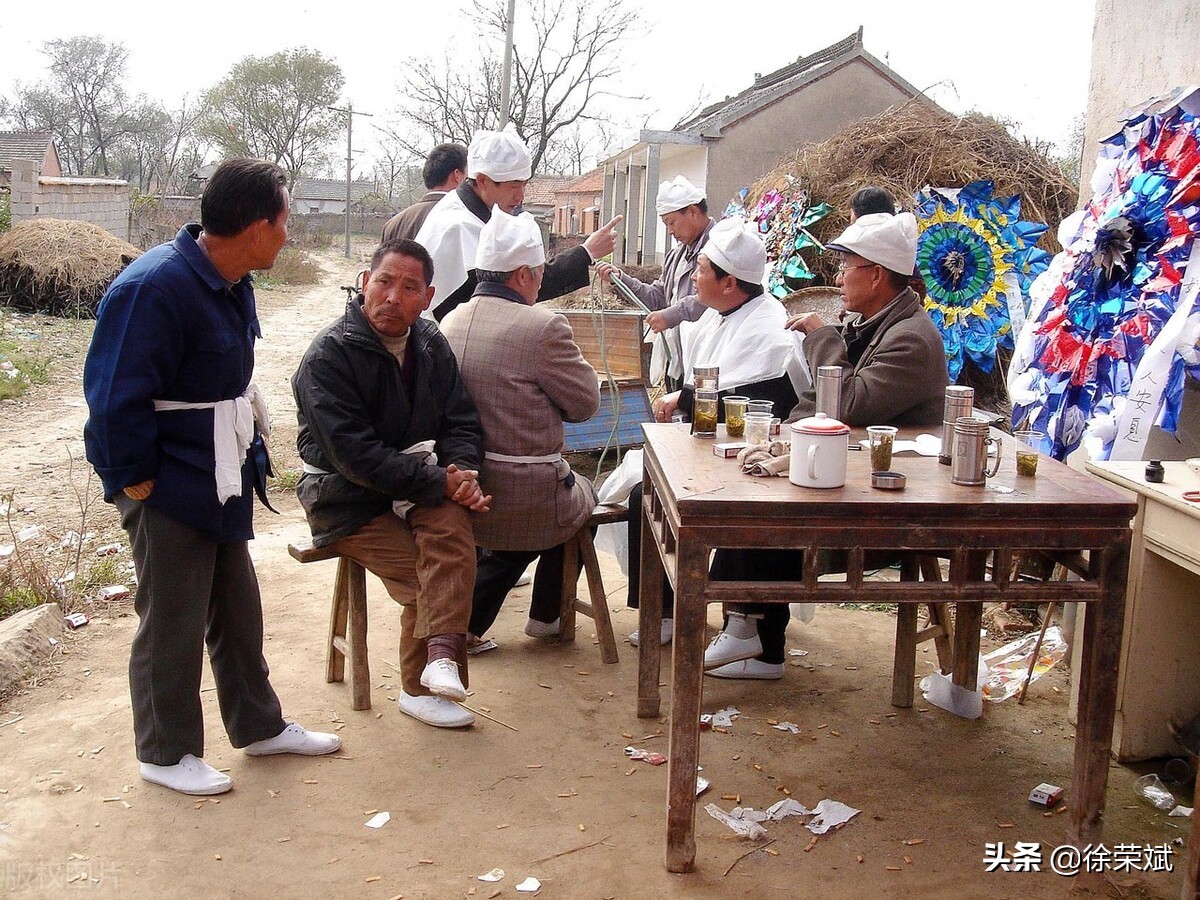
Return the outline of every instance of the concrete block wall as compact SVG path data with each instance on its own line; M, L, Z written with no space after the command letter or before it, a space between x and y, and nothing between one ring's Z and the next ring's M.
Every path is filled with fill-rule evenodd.
M39 180L38 216L88 222L103 228L122 240L129 241L129 223L130 201L126 182L103 179L78 179L44 178Z
M105 229L118 238L128 241L130 232L130 202L127 183L121 180L59 177L37 177L36 162L29 160L13 160L12 165L10 205L13 223L38 218L53 218L89 222Z

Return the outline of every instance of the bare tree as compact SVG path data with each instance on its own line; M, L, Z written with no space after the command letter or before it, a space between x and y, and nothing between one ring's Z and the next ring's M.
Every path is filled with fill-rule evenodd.
M534 172L543 170L545 158L564 137L564 130L596 121L602 101L619 97L612 89L619 71L620 45L641 22L640 12L629 0L532 0L521 5L524 15L516 27L510 119L532 151ZM462 58L461 52L438 63L419 59L406 67L398 93L405 99L397 113L412 128L407 147L414 155L441 141L454 140L466 143L477 129L496 127L499 121L501 76L498 49L504 39L506 0L476 0L471 18L479 40L474 64L456 69L454 60Z
M423 185L420 178L420 164L423 154L415 154L410 147L406 135L395 126L375 126L377 146L374 173L380 187L380 193L391 206L407 206L423 193Z
M17 83L14 98L8 105L8 117L22 129L52 131L59 136L68 170L75 175L112 175L109 157L118 141L130 132L133 125L130 114L135 103L128 98L124 85L129 52L123 44L106 42L96 37L81 36L45 42L42 49L49 59L49 80L28 86Z
M316 51L298 47L265 57L250 56L237 63L226 77L206 95L207 110L199 129L227 156L250 156L275 162L287 171L290 181L325 164L343 121L341 115L327 109L338 101L345 80L339 66Z

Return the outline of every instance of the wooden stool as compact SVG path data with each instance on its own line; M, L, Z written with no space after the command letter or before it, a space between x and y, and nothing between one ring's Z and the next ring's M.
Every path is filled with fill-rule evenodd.
M621 507L598 506L577 533L564 543L563 584L560 611L560 634L563 640L573 642L575 638L575 616L577 612L592 618L596 627L603 661L608 664L618 663L617 649L601 573L593 541L593 530L600 525L628 521L629 509ZM579 600L577 586L581 560L587 576L590 603Z
M350 664L350 684L353 710L371 709L369 664L367 650L367 614L365 569L358 563L327 548L314 548L310 538L290 544L287 552L302 564L337 558L338 564L333 593L327 650L326 683L343 682L346 659Z
M949 673L953 663L952 630L948 603L927 603L928 622L925 628L918 630L918 603L899 603L897 613L897 626L893 673L892 706L910 708L913 704L917 646L925 641L934 640L940 671ZM932 555L907 553L901 561L901 580L914 581L921 577L928 581L941 581L940 564L938 558Z

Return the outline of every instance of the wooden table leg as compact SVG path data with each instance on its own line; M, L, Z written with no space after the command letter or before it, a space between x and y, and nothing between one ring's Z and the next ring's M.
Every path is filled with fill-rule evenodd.
M982 621L983 603L977 601L956 603L953 642L954 647L951 671L953 684L971 691L977 690L980 642L980 629ZM964 577L967 583L983 581L986 571L987 551L971 551L966 557ZM951 581L955 581L955 574L952 570Z
M1130 540L1127 534L1124 539L1100 552L1100 580L1104 587L1103 598L1086 605L1084 632L1079 678L1080 690L1078 703L1074 761L1070 799L1070 835L1076 841L1092 841L1100 836L1107 784L1115 710L1129 559Z
M637 715L641 718L654 718L660 715L660 693L659 689L661 646L658 637L661 630L664 569L656 539L651 514L653 504L644 499L642 509L643 517L640 556L640 576L638 630L641 637L639 651Z
M666 866L669 872L682 873L693 871L695 856L695 830L696 780L699 744L699 717L701 708L703 655L706 617L706 607L700 593L707 579L708 551L694 546L685 550L685 541L679 541L673 651L670 735L669 750Z

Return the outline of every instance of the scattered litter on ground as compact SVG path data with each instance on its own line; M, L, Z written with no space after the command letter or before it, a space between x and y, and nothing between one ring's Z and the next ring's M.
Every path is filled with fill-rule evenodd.
M703 808L713 818L724 824L742 838L750 840L760 840L767 837L766 829L751 819L736 818L723 810L714 803L710 803Z
M124 585L109 585L100 589L98 593L98 599L111 602L128 598L130 594L129 588Z
M477 876L477 880L484 882L498 882L505 877L505 872L502 868L496 867L484 874Z
M1058 786L1047 783L1041 783L1032 790L1029 796L1029 802L1052 809L1061 799L1063 795L1063 788Z
M20 529L17 533L17 542L22 543L36 539L42 534L38 525L30 525Z
M730 727L733 723L740 715L740 711L734 707L727 707L708 715L701 715L701 723L707 721L713 727Z
M1038 638L1037 634L1030 634L1002 646L983 657L988 669L988 677L980 681L984 698L994 702L1002 701L1018 693L1028 674L1032 657ZM1059 626L1050 626L1046 630L1037 659L1033 666L1032 682L1038 679L1066 656L1067 646Z
M624 755L633 760L638 760L645 761L654 766L662 765L667 762L667 757L661 753L633 747L634 746L628 746L624 748Z
M1192 817L1194 808L1177 805L1167 814L1172 817Z
M1171 809L1177 804L1172 794L1164 785L1156 774L1147 774L1137 779L1134 784L1134 789L1137 794L1142 797L1153 806L1164 811Z
M788 649L788 655L792 657L803 657L809 655L809 651L805 650L797 649Z
M702 776L697 776L696 783L697 781L696 790L696 796L700 795L710 787L710 782Z
M389 822L391 817L389 811L381 811L372 816L365 822L365 826L374 829L379 829Z
M70 629L74 630L87 625L90 620L86 614L77 612L69 614L64 617L64 621Z
M773 724L772 727L777 730L786 731L790 732L792 734L798 734L801 728L793 723L784 721L777 724Z
M524 893L537 893L541 887L541 882L533 876L529 876L515 886L516 891Z

